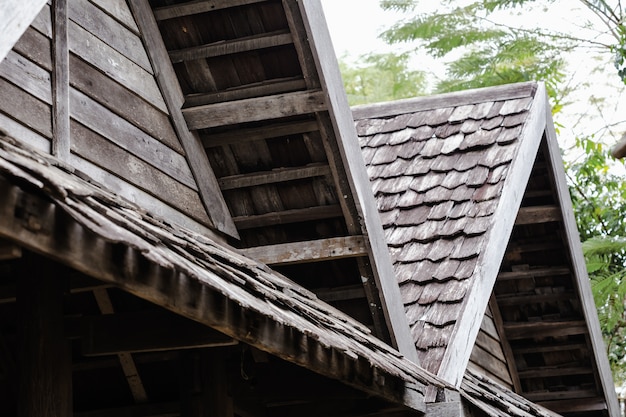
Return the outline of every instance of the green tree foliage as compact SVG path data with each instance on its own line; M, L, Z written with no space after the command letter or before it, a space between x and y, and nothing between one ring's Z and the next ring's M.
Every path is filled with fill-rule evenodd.
M421 71L409 70L408 65L408 55L404 54L370 54L361 58L362 63L353 67L347 64L345 59L340 60L340 67L348 99L351 105L394 100L416 96L424 94L426 83L425 73Z

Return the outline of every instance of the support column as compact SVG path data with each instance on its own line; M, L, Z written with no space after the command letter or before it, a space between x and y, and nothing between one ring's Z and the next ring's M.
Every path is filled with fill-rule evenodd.
M19 350L19 376L18 417L72 417L72 378L70 348L64 334L63 315L64 278L62 266L52 261L25 251L19 269L17 290Z

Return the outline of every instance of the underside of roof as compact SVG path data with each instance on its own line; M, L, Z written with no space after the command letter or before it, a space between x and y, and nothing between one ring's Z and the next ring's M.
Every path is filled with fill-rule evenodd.
M370 176L421 364L451 383L458 383L473 349L472 368L508 384L518 393L563 415L616 415L617 406L568 194L554 130L542 85L527 83L355 108L353 112ZM488 313L493 332L485 328L484 314ZM495 344L501 354L496 354L489 344ZM494 302L486 309L493 293Z

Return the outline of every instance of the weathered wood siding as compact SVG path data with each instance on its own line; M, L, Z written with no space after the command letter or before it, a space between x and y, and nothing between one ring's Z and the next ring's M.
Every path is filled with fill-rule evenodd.
M185 156L184 151L170 121L168 110L156 81L151 64L128 6L124 0L72 0L67 3L67 40L69 51L70 152L68 163L119 193L151 211L188 226L211 224L198 194L198 188ZM50 6L46 6L0 66L0 127L15 137L27 141L45 152L50 152L53 133L53 110L54 93L51 81L54 77L53 22Z
M470 357L468 368L479 374L490 378L496 382L508 388L513 389L513 382L509 371L507 365L506 359L499 335L490 306L488 306L482 321L480 330Z

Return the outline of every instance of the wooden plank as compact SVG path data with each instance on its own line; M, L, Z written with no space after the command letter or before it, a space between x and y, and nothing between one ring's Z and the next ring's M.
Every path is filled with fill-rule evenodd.
M222 190L239 189L239 188L291 181L330 175L330 168L324 164L311 164L303 167L289 168L280 168L269 171L246 174L240 174L232 176L219 178L218 182Z
M344 301L356 299L365 299L366 296L364 288L362 285L355 285L351 286L347 286L330 288L319 289L315 289L314 291L317 297L325 302L330 303L338 301Z
M5 57L12 48L39 13L45 4L47 0L3 0L2 8L0 6L0 63Z
M51 74L47 71L26 58L13 51L12 50L0 64L0 76L4 78L36 98L48 104L52 104L52 95Z
M518 371L519 376L521 379L538 378L543 378L563 376L580 375L585 375L593 373L593 369L590 367L545 367L543 368L522 370Z
M286 45L292 43L292 38L290 33L283 31L276 31L232 40L224 41L177 50L172 50L168 51L171 60L174 64L182 62L216 57L235 54Z
M135 363L130 352L116 352L123 372L125 376L135 403L145 403L148 399L146 391ZM104 317L109 317L114 314L114 310L113 305L106 289L96 289L94 292L94 297L99 308ZM92 327L90 330L94 330Z
M503 326L505 330L506 336L509 340L513 340L529 338L542 338L551 336L553 337L575 335L585 334L587 331L587 326L585 320L568 320L566 321L536 322L504 323Z
M366 286L371 284L377 288L377 295L381 302L375 306L383 316L390 334L392 344L411 361L418 363L417 351L411 334L391 260L378 211L371 188L361 152L338 65L319 0L304 0L297 3L299 13L292 2L288 2L293 8L292 19L300 18L306 31L307 45L302 46L311 52L302 51L301 65L318 75L306 78L312 83L323 80L322 86L328 107L328 115L320 114L329 124L323 123L325 140L333 143L335 148L326 149L329 161L333 158L336 162L336 166L342 166L345 180L343 188L340 183L340 178L336 177L339 191L353 199L354 214L347 218L348 227L361 230L350 233L368 236L367 244L370 249L369 264L360 266L364 271L368 270ZM337 149L337 155L327 151ZM374 305L375 300L370 300L370 306Z
M494 325L497 329L501 346L505 357L505 362L512 380L514 392L522 392L522 388L517 371L518 367L517 366L516 359L509 341L506 337L499 305L496 299L495 293L492 293L489 303L489 309L492 315Z
M151 136L179 153L184 154L183 149L167 114L158 109L110 78L105 75L78 57L72 54L70 58L71 85L107 108L114 113L125 119Z
M234 217L233 219L239 230L271 226L275 225L296 223L308 221L320 220L338 217L342 217L342 212L339 205L327 205L300 209L295 209L256 215Z
M106 13L114 18L136 34L139 34L139 30L126 0L89 0L95 4Z
M68 12L68 17L73 21L124 56L138 65L146 71L152 74L152 68L144 47L138 35L99 8L95 6L87 0L72 0L69 5Z
M21 55L27 58L48 71L52 71L52 66L51 43L50 39L34 29L30 26L15 45L13 51L17 52Z
M582 390L555 391L541 392L524 392L523 396L531 401L536 402L551 400L578 399L588 398L591 399L598 396L598 393L594 390L586 390L580 389Z
M155 167L166 174L192 189L197 190L197 185L184 156L179 154L159 141L150 136L124 119L118 116L79 91L73 88L70 92L70 100L72 112L72 118L124 149Z
M238 239L239 235L219 187L214 173L210 166L198 135L190 132L180 110L183 103L183 97L181 89L164 45L151 8L146 0L130 0L131 7L142 33L149 57L155 69L157 81L163 93L163 97L167 104L174 127L180 139L189 163L190 168L196 181L199 193L208 215L215 228L224 233Z
M136 187L155 197L190 217L204 224L210 223L197 192L163 173L156 168L111 142L72 120L71 128L72 138L72 152L80 156L132 186Z
M453 402L447 402L431 403L427 404L426 416L431 417L471 417L471 415L461 401L455 401Z
M546 133L547 155L552 174L553 184L563 216L563 222L568 250L572 261L574 281L581 298L581 306L588 325L589 334L596 366L598 370L598 378L603 391L609 415L614 416L620 415L620 409L615 392L612 376L604 345L598 317L591 288L575 218L570 195L565 177L562 160L550 109L546 109L547 128Z
M313 113L325 110L326 106L324 94L318 91L304 91L257 98L247 99L223 103L219 103L183 109L183 114L190 130L194 130L256 121L273 119Z
M514 224L515 220L532 168L546 124L546 115L547 101L545 97L545 87L539 84L520 137L520 147L509 168L507 176L507 186L503 189L495 215L495 222L484 238L489 243L481 255L476 268L482 272L478 275L464 298L461 316L455 327L451 340L444 355L438 376L455 385L461 384L467 361L471 352L471 344L466 341L475 339L481 322L475 318L481 316L487 307ZM523 89L528 94L534 88L532 84L526 84ZM494 89L494 93L505 93L506 89ZM518 85L517 89L523 87Z
M477 344L473 348L470 359L477 367L481 368L498 377L502 381L506 382L507 385L511 387L513 386L512 380L508 369L505 363L501 360L493 355L493 353L486 350Z
M208 104L272 95L302 90L306 89L306 81L299 77L294 78L278 79L260 82L260 83L249 84L226 90L209 93L199 93L185 96L185 107L195 107Z
M524 305L570 300L576 300L578 295L573 292L569 291L568 292L545 294L527 294L519 296L514 296L498 297L498 305L505 306Z
M102 185L111 191L138 205L157 216L172 222L191 229L220 241L221 238L205 225L192 218L188 215L156 198L152 195L140 189L130 185L127 181L123 180L76 154L72 153L70 156L70 164L79 171L84 173L96 182Z
M235 144L250 141L262 140L271 138L287 136L317 131L320 128L316 120L306 120L303 121L276 123L253 128L246 128L238 129L221 133L210 134L202 133L202 142L205 147L214 147Z
M243 249L243 254L249 257L269 265L279 265L323 261L327 260L351 257L366 256L368 252L362 236L349 236L345 237L332 238L300 242L291 242L289 243Z
M3 97L0 101L0 110L31 129L40 134L48 139L52 137L52 124L51 109L49 105L39 100L15 86L0 78L0 97Z
M561 221L562 219L560 207L552 205L548 206L533 206L520 208L515 221L515 226L551 222Z
M534 353L557 352L562 352L574 350L584 350L588 348L588 345L585 343L557 343L549 345L536 345L521 347L516 347L515 352L519 354Z
M154 14L157 20L164 20L196 14L215 11L227 8L259 3L266 0L196 0L194 1L188 1L184 3L170 6L159 7L154 10Z
M530 278L559 276L564 275L568 275L572 273L571 269L568 267L550 267L546 268L536 268L524 270L514 271L509 272L507 271L499 273L497 279L501 281L510 280L526 279Z
M167 108L153 75L142 68L71 20L69 26L69 41L70 51L91 64L107 75L155 106L163 112L167 112Z
M54 65L52 75L53 82L52 91L52 128L53 132L52 143L52 154L61 160L67 162L70 151L70 130L69 67L68 28L68 16L67 14L68 0L55 0L53 10L53 37L52 41Z
M537 404L561 414L568 413L580 413L598 411L603 411L608 409L607 404L603 398L595 398L593 399L587 398L581 399L571 399L555 401L550 401L540 402ZM621 414L615 414L609 413L610 416L618 416Z
M18 408L22 417L45 417L72 416L72 394L71 349L64 335L63 301L65 285L63 267L50 260L26 252L21 260L17 276L18 286L17 298L18 302L19 376L19 385Z
M44 35L48 38L52 39L52 28L51 5L45 4L41 11L32 22L31 26L39 32Z
M192 349L206 347L233 346L239 343L233 339L203 325L179 316L164 310L127 313L109 313L98 316L83 317L79 319L81 328L81 353L87 356L103 356L124 353L155 352L178 349Z
M10 136L24 143L28 143L32 147L44 153L51 153L51 144L50 139L43 136L37 133L20 123L0 112L0 128L6 132L8 136Z

